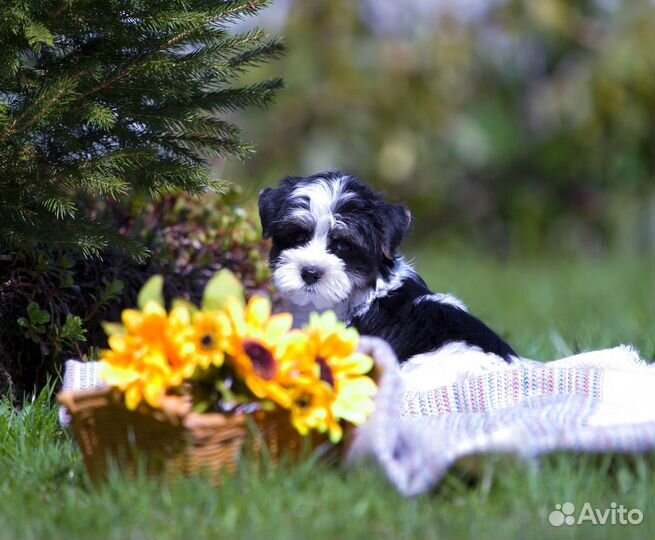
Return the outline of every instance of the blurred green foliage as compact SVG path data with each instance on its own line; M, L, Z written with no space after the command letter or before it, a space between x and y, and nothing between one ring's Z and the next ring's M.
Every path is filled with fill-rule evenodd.
M327 168L340 168L359 175L395 199L407 201L415 215L415 239L428 237L433 241L462 241L503 253L517 249L537 252L554 248L596 254L613 247L651 249L655 124L655 87L653 76L655 45L655 7L647 0L614 1L518 0L491 3L479 16L466 18L442 8L433 22L415 19L416 29L376 30L360 1L305 2L292 0L285 25L281 29L290 53L266 69L285 78L287 88L270 111L242 115L246 134L257 143L258 155L244 164L228 164L227 178L256 187L272 184L286 174L304 174ZM457 2L434 2L441 5L455 8Z

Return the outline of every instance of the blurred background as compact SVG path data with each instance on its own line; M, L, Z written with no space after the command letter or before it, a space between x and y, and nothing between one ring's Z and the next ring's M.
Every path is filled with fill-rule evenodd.
M447 249L461 244L501 256L559 251L596 256L611 252L652 253L655 206L655 3L645 0L402 0L337 0L323 1L279 0L247 25L258 25L284 37L289 52L281 59L261 67L252 77L281 76L287 85L271 108L240 113L236 120L259 152L245 163L231 162L219 167L220 175L244 187L243 200L255 197L258 189L288 175L304 175L328 168L338 168L359 175L394 200L407 202L416 218L410 243Z

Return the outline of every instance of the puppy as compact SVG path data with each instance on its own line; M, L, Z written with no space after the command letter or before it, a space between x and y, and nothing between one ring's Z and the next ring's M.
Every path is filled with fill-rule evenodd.
M381 337L391 345L406 373L432 362L441 383L448 384L462 377L490 369L503 368L516 361L517 356L512 347L481 321L470 313L460 300L450 294L433 294L397 249L410 228L411 218L409 210L402 205L390 204L358 178L334 170L304 178L286 177L277 189L266 188L259 195L259 209L264 238L273 238L269 261L274 285L291 305L296 325L303 325L311 311L335 310L339 318L363 334Z

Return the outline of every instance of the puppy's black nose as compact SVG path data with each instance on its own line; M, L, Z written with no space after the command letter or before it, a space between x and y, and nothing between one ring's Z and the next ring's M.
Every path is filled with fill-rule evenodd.
M321 277L323 273L320 269L314 266L308 266L302 268L301 272L301 276L304 282L309 285L316 283Z

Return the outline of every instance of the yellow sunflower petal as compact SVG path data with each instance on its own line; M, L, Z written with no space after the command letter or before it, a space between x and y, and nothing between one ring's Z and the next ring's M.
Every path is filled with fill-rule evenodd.
M334 444L338 443L342 439L343 431L339 423L335 421L331 421L328 425L328 434L330 441Z
M121 319L126 329L129 333L134 333L138 331L138 328L141 324L143 320L143 314L137 310L131 309L126 309L122 311Z
M100 378L110 386L115 386L123 390L127 386L140 378L140 374L133 370L110 365L103 361L100 364L100 369L99 374Z
M271 303L269 299L259 296L253 296L248 303L246 310L246 320L247 324L255 327L262 328L270 317L271 309Z
M304 418L297 415L292 414L291 421L293 426L298 432L302 436L307 435L309 431L309 427L306 422Z
M353 329L348 329L344 328L333 332L325 330L309 332L313 339L317 343L319 350L319 355L325 358L332 357L345 357L354 353L357 348L359 340L359 334Z
M321 314L314 312L310 313L308 329L319 329L327 332L331 332L335 331L340 323L334 311L326 311Z
M234 297L230 296L226 300L224 305L227 315L234 330L239 336L243 336L246 331L246 325L244 309L241 303Z
M221 311L214 311L206 313L206 316L208 320L214 328L217 333L222 337L226 337L230 334L231 330L230 322L225 312Z
M224 358L225 360L224 353L222 352L217 352L212 355L211 360L211 364L216 367L221 367L224 363Z
M169 326L175 327L179 326L183 326L191 324L191 315L190 311L187 306L183 305L179 305L173 309L169 315Z
M143 391L143 396L148 404L154 407L158 407L162 396L164 392L165 387L163 379L159 377L150 377L148 381L144 384Z
M266 387L264 381L259 377L253 374L247 374L244 379L246 384L251 391L259 398L263 398L267 397Z
M147 350L143 357L143 363L148 366L156 367L162 369L168 369L169 367L168 361L165 353L161 349L157 348L154 348Z
M125 353L127 349L127 340L126 336L120 335L113 335L108 338L108 343L110 348L114 351L118 353Z
M308 335L298 330L293 330L282 335L277 341L276 352L279 357L285 356L289 356L297 358L306 357L313 362L315 354L315 348Z
M282 313L273 316L265 323L264 330L263 339L268 342L272 342L281 338L284 334L290 330L293 323L293 318L291 314L287 313Z
M361 395L348 395L340 394L332 406L332 411L336 417L344 419L356 425L363 423L374 410L374 402L370 396Z
M372 379L366 376L357 376L359 377L347 378L340 381L340 394L351 395L372 396L376 394L377 390L377 385Z
M333 404L332 413L338 418L343 419L355 425L360 425L366 421L366 420L374 410L374 405L372 400L362 400L360 401L340 401Z
M197 348L195 344L191 341L183 341L177 344L175 348L178 355L183 358L187 358L190 357L196 353Z
M153 315L159 317L166 317L166 311L164 307L157 302L153 300L149 300L146 304L143 309L143 315L148 316Z
M142 398L141 390L138 384L133 384L125 390L124 394L125 396L125 402L127 409L131 410L135 410L138 406Z
M355 353L343 358L330 358L330 364L338 368L338 372L350 375L363 375L369 373L372 369L374 365L374 361L370 356L360 353Z
M254 374L250 374L245 376L245 381L250 390L258 397L272 400L283 408L290 408L292 399L284 388L274 381L268 381Z

